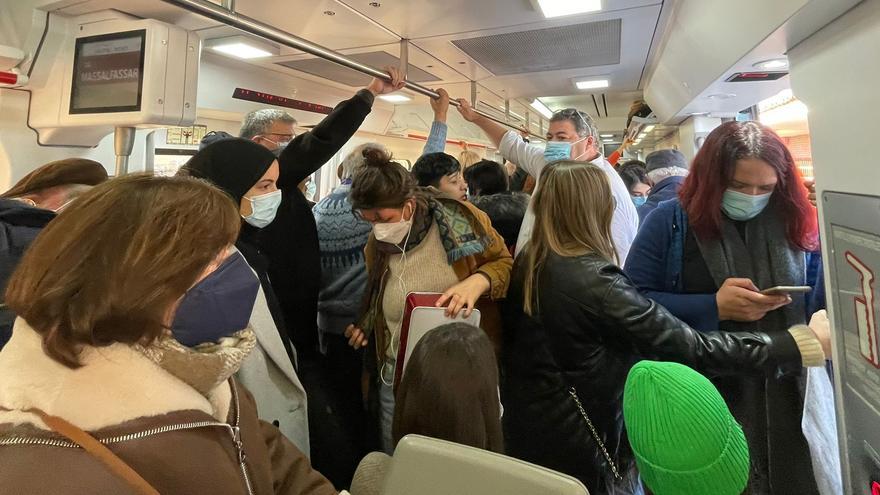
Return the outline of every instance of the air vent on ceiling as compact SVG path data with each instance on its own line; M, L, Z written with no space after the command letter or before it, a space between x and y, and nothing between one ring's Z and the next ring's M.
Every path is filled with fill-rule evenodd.
M460 49L495 75L504 75L620 64L621 30L621 19L608 20L551 28L501 34L451 41Z
M310 74L326 79L342 83L353 87L364 86L370 83L371 77L329 61L318 58L280 62L278 64L292 69ZM399 66L400 59L384 51L371 52L347 55L347 57L364 64L374 67ZM408 74L408 80L420 83L439 81L438 77L410 64Z

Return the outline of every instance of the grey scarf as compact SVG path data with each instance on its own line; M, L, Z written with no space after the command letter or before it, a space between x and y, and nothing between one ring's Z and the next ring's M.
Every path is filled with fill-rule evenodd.
M756 375L714 377L713 382L728 402L732 413L742 425L748 440L752 466L747 494L762 495L773 492L770 487L789 487L785 492L777 488L778 493L794 493L809 495L817 494L810 467L809 450L800 428L803 405L803 380L799 377L776 377L772 379ZM742 236L734 221L723 216L720 239L696 241L716 285L720 287L728 277L750 278L760 290L779 285L805 285L805 253L794 247L787 241L784 221L772 206L745 224ZM795 294L791 303L768 313L758 322L721 321L718 327L726 331L756 331L779 335L793 325L805 322L805 298ZM791 481L791 472L798 472L797 481Z
M780 285L805 285L806 277L805 253L787 242L785 224L772 206L745 224L744 238L740 234L734 221L722 216L721 238L706 240L696 237L700 251L717 286L720 287L727 278L750 278L760 290ZM721 331L759 331L772 334L785 331L792 325L805 323L805 298L794 294L792 303L770 312L762 319L756 322L744 322L724 321L720 323Z

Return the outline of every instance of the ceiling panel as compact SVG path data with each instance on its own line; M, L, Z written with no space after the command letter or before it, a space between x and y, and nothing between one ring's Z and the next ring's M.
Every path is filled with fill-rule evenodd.
M368 83L370 77L361 75L338 66L345 75L340 79L332 79L317 76L310 72L332 75L336 74L331 67L336 65L317 61L312 55L301 53L297 55L273 57L240 62L257 65L327 84L348 87L362 87ZM456 70L424 52L411 47L409 54L410 71L416 74L414 81L418 82L432 88L441 87L450 87L458 84L469 89L469 79ZM365 56L370 57L365 63L380 69L392 61L397 64L400 48L399 42L380 46L338 50L341 54L360 60ZM298 67L301 60L318 65L323 70L315 71L309 66L299 66L304 70L295 70L290 67ZM449 92L455 97L465 97L470 95L470 89L465 92Z
M613 21L619 22L620 30L619 38L620 48L618 62L605 65L594 65L608 61L584 59L582 67L559 70L546 70L521 74L495 75L489 69L471 58L454 44L466 38L461 35L438 37L413 41L421 49L448 63L469 69L465 75L478 81L488 89L504 97L513 98L531 98L539 96L561 96L583 93L575 88L573 79L602 76L610 81L610 86L605 92L625 92L638 90L661 9L661 4L615 12L603 12L588 17L591 22ZM471 36L478 37L499 35L523 31L525 26L514 26L482 32ZM509 52L514 54L523 53L525 57L531 49L527 44L511 44ZM570 43L560 42L555 45L555 58L571 49ZM584 24L583 17L579 20L565 19L552 27L563 27Z
M362 73L327 60L318 58L294 60L277 63L286 67L351 86L366 86L371 81L372 77ZM379 68L389 66L400 66L400 58L383 51L373 51L349 55L351 59L370 66ZM428 83L440 81L440 78L415 66L411 65L408 71L408 80L419 83Z
M315 43L334 50L385 44L399 41L399 39L358 14L344 7L332 0L298 0L294 1L274 0L236 0L235 7L238 13L248 16ZM283 53L297 53L293 50L285 49Z
M610 102L611 95L638 91L663 2L659 0L604 0L601 12L547 20L535 9L529 0L254 0L236 0L237 12L347 55L368 57L364 62L377 67L397 62L400 36L411 40L409 59L413 70L410 77L431 87L448 86L453 97L470 97L469 79L478 82L478 98L494 107L502 107L504 101L537 97L584 95L574 87L572 79L595 76L607 77L612 84L606 91L609 114L625 115L632 98L620 105ZM281 73L333 86L349 87L367 84L369 77L356 74L342 75L336 67L292 49L281 47L281 56L248 61L230 60L231 63L260 65ZM158 0L129 0L123 8L115 1L116 9L184 24L192 15ZM208 21L197 27L205 39L230 35L233 30ZM111 0L84 0L77 5L107 8ZM591 99L583 99L588 111L595 112ZM278 63L296 66L297 71ZM417 97L413 103L425 102Z
M597 14L585 14L565 17L547 21L529 0L445 0L441 1L359 0L337 0L337 3L346 5L369 17L402 37L414 40L433 37L475 32L511 26L523 26L523 29L532 29L551 25L561 19L567 22L573 21L581 23ZM617 11L623 12L635 8L662 4L662 0L604 0L602 14ZM524 26L531 23L544 23L544 26ZM370 3L379 3L380 7L373 7Z
M452 43L495 75L505 75L619 64L620 58L621 18L609 20L549 28L499 34L455 40Z

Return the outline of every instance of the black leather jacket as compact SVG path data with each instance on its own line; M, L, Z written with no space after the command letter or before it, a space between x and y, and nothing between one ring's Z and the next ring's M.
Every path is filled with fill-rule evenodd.
M663 307L643 296L619 267L596 255L585 255L567 258L551 254L539 276L537 315L529 318L522 310L524 269L521 256L517 261L503 313L505 327L502 398L505 407L504 422L507 451L511 455L573 475L585 483L592 493L610 493L611 470L568 392L569 386L574 388L611 457L624 473L632 470L634 462L625 434L622 415L623 388L629 369L640 359L677 361L707 374L754 373L758 374L795 373L801 369L800 353L794 340L786 331L773 336L761 333L697 332L676 318Z

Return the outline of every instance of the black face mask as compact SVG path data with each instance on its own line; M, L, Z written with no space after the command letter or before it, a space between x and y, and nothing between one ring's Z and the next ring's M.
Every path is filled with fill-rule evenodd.
M184 346L193 347L202 343L217 341L247 327L253 310L260 283L258 279L240 253L234 253L216 270L190 289L183 298L176 312L172 326L173 337Z

